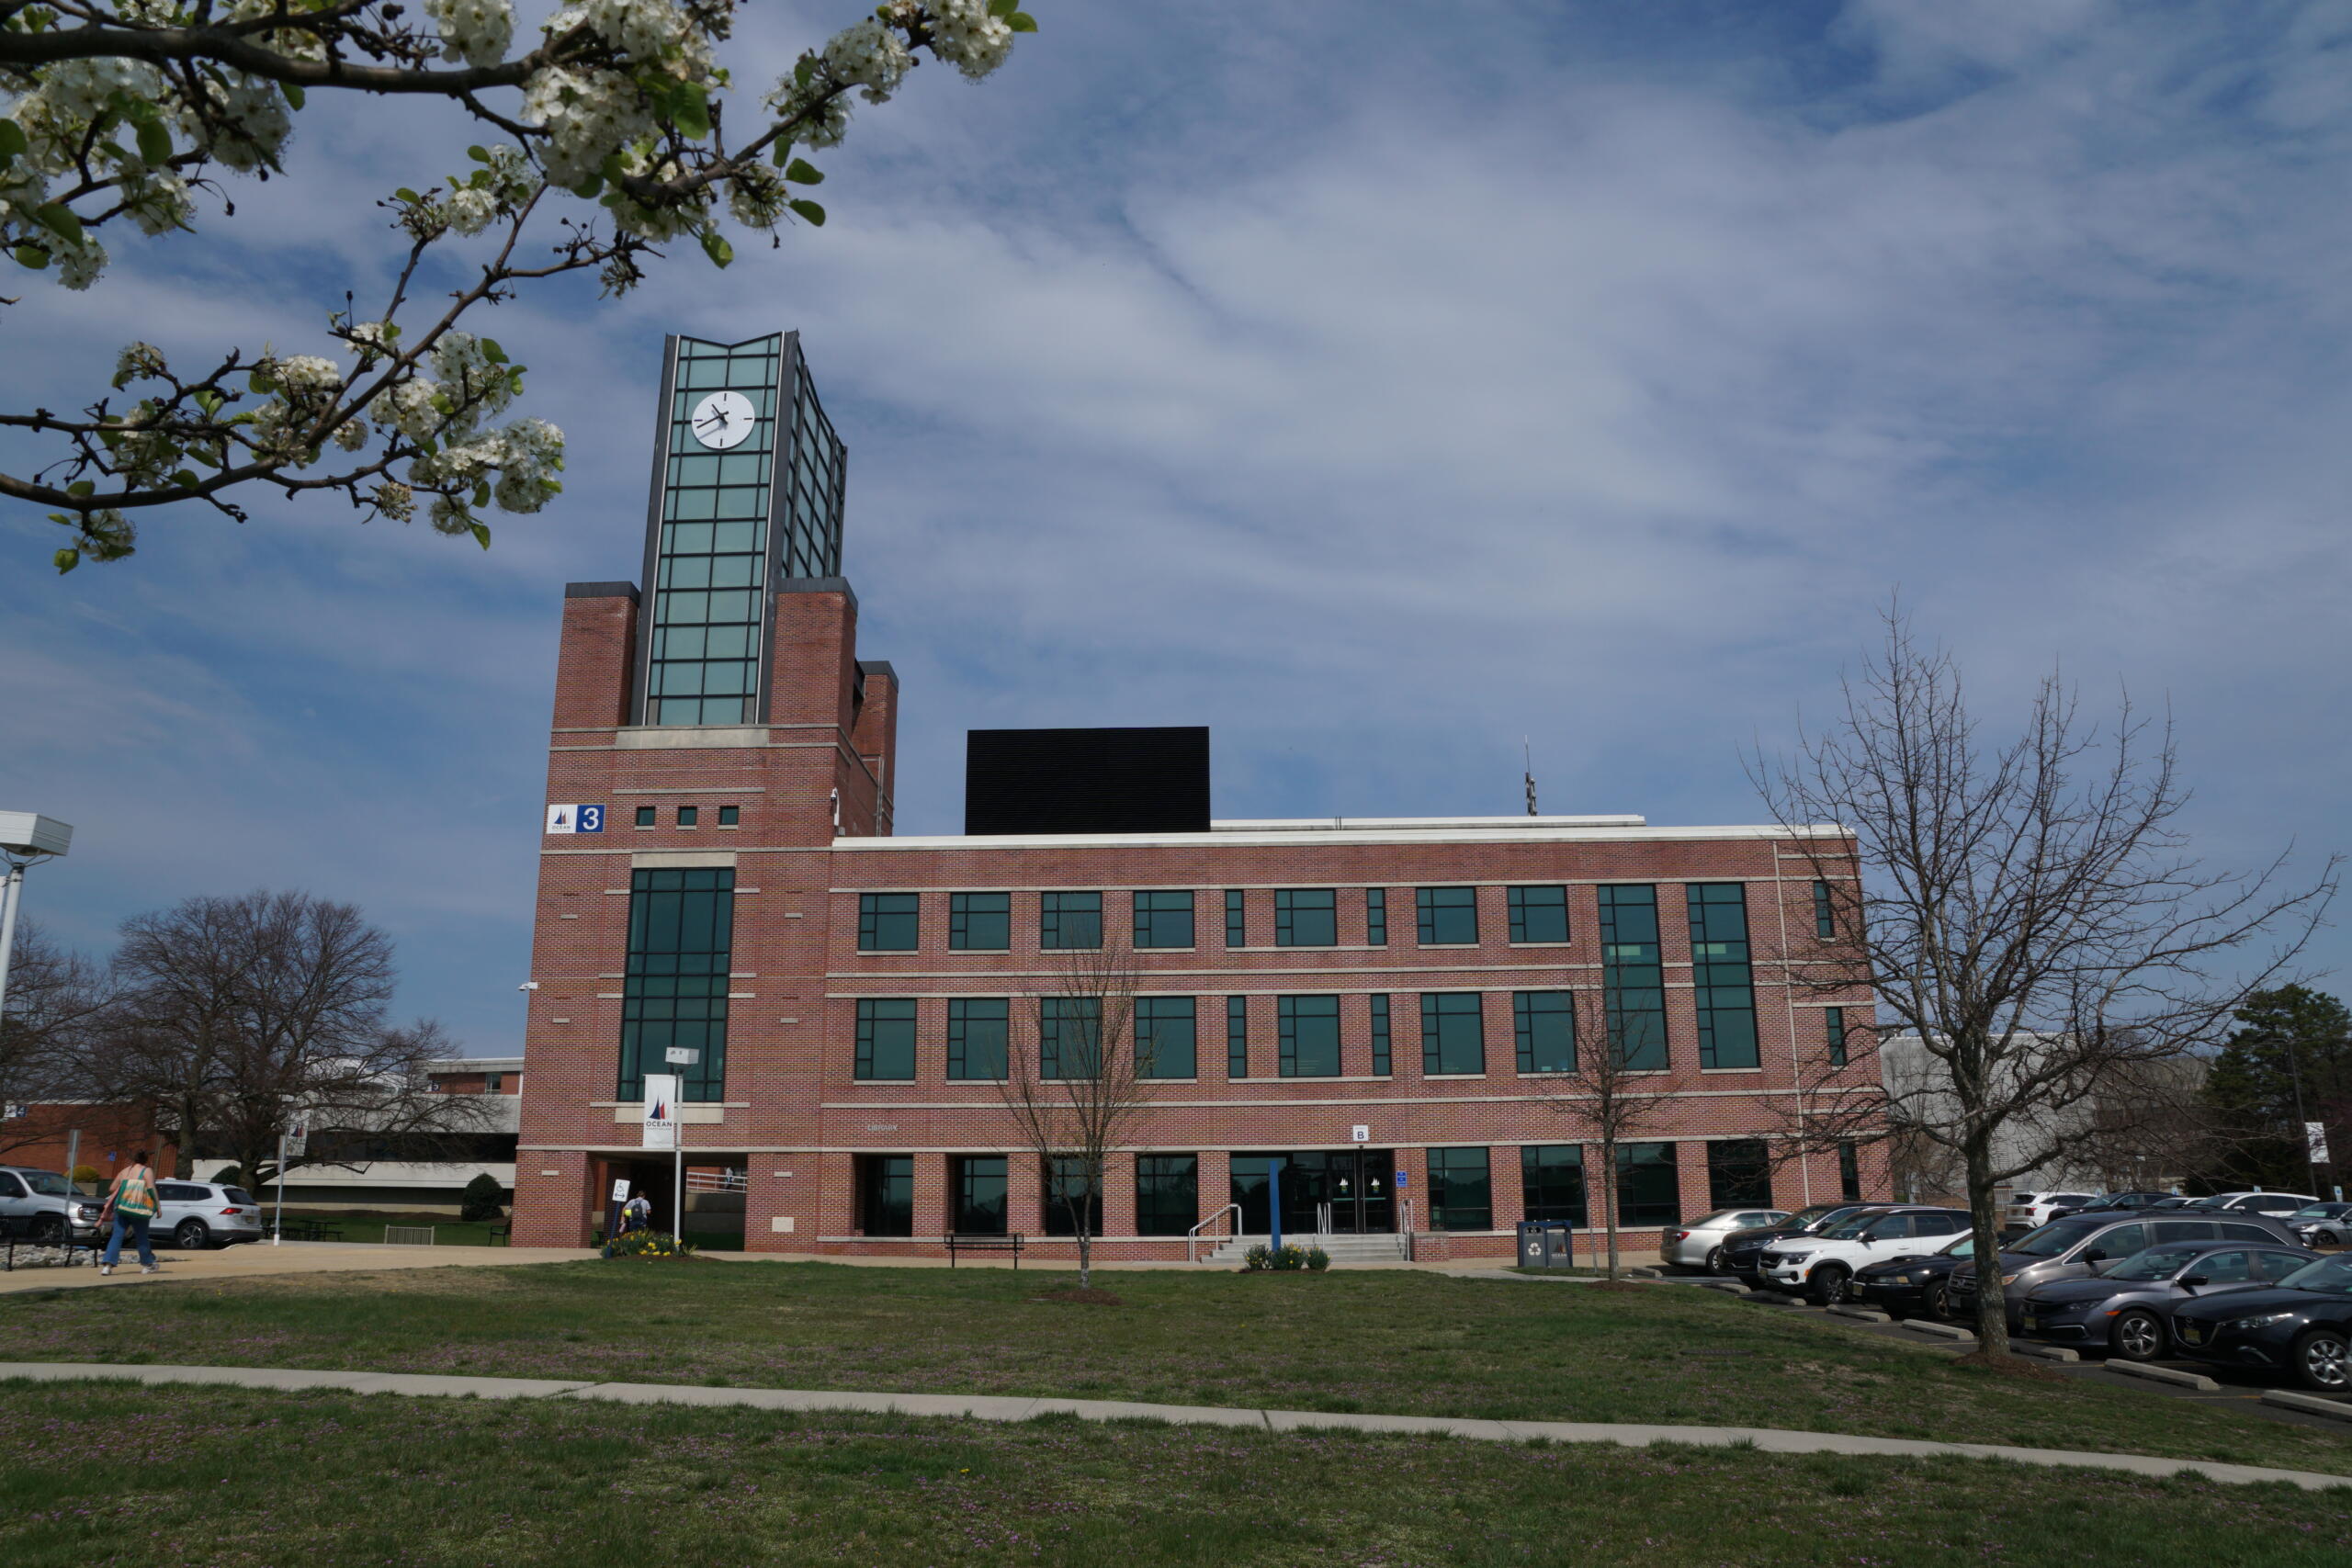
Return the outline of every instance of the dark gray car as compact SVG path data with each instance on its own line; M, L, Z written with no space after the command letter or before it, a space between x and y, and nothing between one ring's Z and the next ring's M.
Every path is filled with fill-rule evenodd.
M2294 1248L2300 1240L2278 1221L2253 1212L2150 1211L2143 1217L2089 1214L2060 1218L2005 1245L1997 1256L2010 1331L2021 1331L2022 1299L2045 1284L2090 1276L2097 1265L2116 1263L2152 1246L2200 1241L2234 1241ZM1973 1261L1953 1270L1947 1295L1953 1314L1963 1318L1973 1312L1977 1288L1977 1265Z
M2047 1282L2032 1290L2020 1304L2022 1332L2056 1343L2105 1348L2112 1358L2138 1361L2152 1360L2168 1352L2170 1312L2179 1302L2271 1285L2318 1258L2306 1248L2226 1243L2190 1242L2152 1247L2090 1277Z

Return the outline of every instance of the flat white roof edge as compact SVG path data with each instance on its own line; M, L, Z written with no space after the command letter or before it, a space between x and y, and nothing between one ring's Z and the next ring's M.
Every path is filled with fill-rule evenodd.
M1848 829L1833 824L1795 828L1762 825L1717 827L1560 828L1498 830L1468 828L1419 831L1384 829L1216 829L1206 833L1005 835L921 835L833 839L831 847L836 851L876 852L955 849L987 850L1165 846L1175 847L1316 845L1340 841L1367 844L1455 843L1469 844L1655 841L1747 840L1770 839L1848 837Z
M1619 828L1645 826L1645 818L1629 813L1576 816L1522 816L1417 818L1328 818L1291 819L1212 819L1209 831L1216 833L1271 830L1352 831L1371 830L1430 831L1462 828L1504 829L1521 831L1549 827L1600 827Z

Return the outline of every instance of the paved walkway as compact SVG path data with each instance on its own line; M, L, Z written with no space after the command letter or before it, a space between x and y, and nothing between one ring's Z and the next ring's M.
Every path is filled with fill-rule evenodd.
M1402 1433L1511 1442L1610 1443L1629 1448L1663 1442L1713 1447L1751 1446L1767 1452L1997 1459L2039 1466L2113 1471L2160 1477L2193 1472L2225 1483L2288 1483L2312 1491L2352 1486L2352 1476L2143 1456L1900 1439L1764 1428L1494 1420L1172 1405L1110 1401L791 1390L257 1368L0 1362L0 1380L128 1382L150 1385L192 1383L294 1391L320 1390L495 1399L571 1398L636 1404L669 1404L797 1411L844 1411L1014 1422L1061 1413L1090 1420L1148 1418L1176 1424L1252 1427L1278 1432L1315 1430Z

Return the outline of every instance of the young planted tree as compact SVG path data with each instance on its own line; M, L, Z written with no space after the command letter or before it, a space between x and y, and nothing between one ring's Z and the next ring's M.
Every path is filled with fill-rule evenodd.
M1607 1277L1614 1279L1621 1273L1619 1150L1657 1126L1671 1100L1661 1019L1642 1008L1611 1004L1600 987L1569 993L1569 1009L1558 1017L1566 1026L1566 1039L1546 1045L1539 1036L1532 1069L1537 1075L1534 1090L1543 1105L1570 1121L1578 1130L1580 1141L1600 1151L1600 1169L1586 1178L1587 1203L1599 1197L1605 1242Z
M1881 1013L1921 1043L1930 1069L1881 1093L1883 1126L1958 1156L1980 1260L1996 1258L2000 1227L1995 1187L2064 1156L2075 1122L2053 1111L2106 1099L2119 1116L2165 1115L2165 1065L2216 1041L2230 1014L2291 964L2335 891L2335 862L2311 883L2289 883L2283 858L2247 874L2211 868L2191 856L2178 818L2186 804L2169 726L2141 717L2126 700L2106 723L2084 717L2075 694L2054 675L2041 682L2014 739L1986 744L1950 655L1918 645L1900 611L1887 612L1883 645L1845 685L1844 708L1826 732L1802 734L1794 755L1753 770L1770 811L1804 846L1806 824L1841 823L1860 845L1860 883L1832 878L1838 950L1851 953L1852 972L1822 982L1873 987ZM1980 1268L1976 1330L1987 1353L2007 1353L2001 1269ZM1857 1106L1826 1107L1812 1130L1818 1136Z
M1151 1078L1162 1047L1155 1032L1136 1027L1136 976L1131 952L1106 934L1102 946L1068 953L1053 986L1013 1005L1007 1077L1000 1085L1001 1097L1046 1184L1047 1202L1061 1204L1076 1235L1081 1289L1091 1284L1091 1258L1111 1155L1129 1145L1134 1125L1152 1100Z
M616 296L637 285L667 243L689 242L722 268L734 255L728 225L772 240L782 224L825 221L808 190L824 177L806 158L844 140L854 94L871 105L890 99L924 52L975 81L994 72L1034 21L1011 0L892 0L807 52L767 89L737 96L726 65L736 0L582 0L531 24L500 0L0 0L0 243L32 288L90 288L107 265L107 237L131 229L152 240L191 233L208 208L229 217L228 177L302 177L285 156L298 117L329 95L352 104L388 95L433 103L481 134L468 170L436 182L426 169L384 197L390 286L364 310L348 293L278 342L318 334L320 354L224 346L191 368L139 342L113 360L111 388L76 412L0 411L0 425L28 433L35 466L0 475L0 495L44 508L63 531L57 569L131 554L140 513L198 504L242 522L250 494L342 495L363 515L406 521L424 504L435 529L489 543L486 511L538 512L560 488L562 433L534 417L499 422L522 389L523 371L473 318L533 284L584 272Z
M277 1179L280 1134L298 1119L312 1133L308 1150L284 1165L356 1165L387 1148L408 1153L487 1125L487 1113L472 1097L436 1093L431 1087L432 1066L457 1054L455 1044L430 1021L396 1028L386 1018L395 982L391 942L355 908L296 893L255 893L232 898L200 897L127 921L114 968L121 997L79 1069L90 1098L144 1109L178 1148L176 1174L192 1177L198 1160L230 1159L256 1186Z

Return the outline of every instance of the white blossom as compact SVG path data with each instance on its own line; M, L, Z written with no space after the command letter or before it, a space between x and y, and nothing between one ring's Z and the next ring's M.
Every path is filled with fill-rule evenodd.
M443 57L449 61L463 60L473 66L486 66L503 61L514 36L514 17L511 0L425 0L424 11L436 24L444 43Z
M85 236L80 244L68 244L52 239L50 243L59 265L60 282L67 288L78 291L87 289L102 273L109 258L105 247L98 241Z
M336 446L344 451L356 452L363 448L368 440L370 433L366 422L355 414L345 421L335 432L334 437Z
M750 166L728 182L728 204L732 216L746 227L763 231L772 231L782 219L790 197L789 187L780 176L763 167Z
M344 378L343 368L333 360L313 355L295 355L280 357L266 357L256 365L256 370L289 399L314 400L325 394L340 393Z
M378 397L372 406L379 420L387 422L410 440L421 441L432 437L441 425L444 417L433 403L440 389L428 379L419 377L395 384Z
M481 233L498 215L500 204L495 195L487 188L462 186L450 193L445 204L447 218L450 227L462 235L471 236Z
M877 19L870 17L837 33L824 47L822 59L836 81L863 87L865 101L877 104L887 101L915 61L896 32Z
M384 480L369 493L369 501L381 515L397 522L409 522L413 516L413 492L408 485L391 480Z
M112 385L119 389L134 380L161 376L166 367L166 362L161 351L151 344L141 342L134 342L121 350Z
M550 135L541 155L549 178L566 188L580 186L598 171L605 157L654 129L635 84L619 72L589 68L551 68L534 74L526 87L520 118L526 123L544 128Z
M218 124L209 130L205 150L227 167L243 173L275 164L292 127L289 108L276 83L229 72L225 92L216 85L209 94Z
M968 79L978 81L1001 64L1010 52L1015 36L1007 21L989 14L987 0L931 0L933 47L938 57L955 65Z

